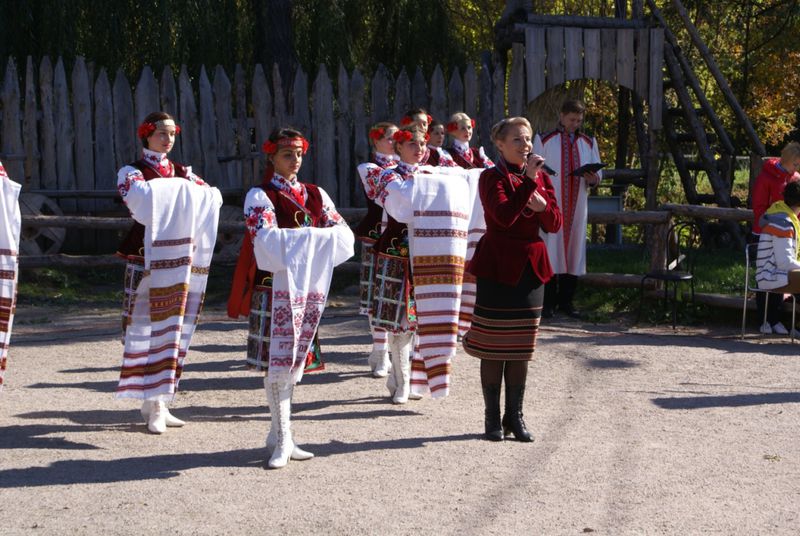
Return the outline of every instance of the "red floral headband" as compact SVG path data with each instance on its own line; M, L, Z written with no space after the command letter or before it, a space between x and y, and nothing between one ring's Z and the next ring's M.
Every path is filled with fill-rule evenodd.
M412 124L414 121L411 117L406 115L401 120L401 126L406 126ZM431 115L430 114L426 114L426 116L428 124L432 123L433 119Z
M460 123L456 121L452 121L447 123L447 130L448 132L452 132L457 130L460 128L459 124ZM473 129L475 128L476 124L475 120L474 119L470 119L470 124Z
M399 130L393 134L392 137L397 143L402 143L410 141L413 139L414 135L410 130ZM426 132L423 137L424 141L427 142L429 141L430 137Z
M137 129L137 136L141 139L145 139L152 135L159 126L163 127L166 126L175 126L175 133L176 135L180 134L181 130L179 126L175 125L174 121L168 119L155 122L144 122L139 125Z
M280 147L297 147L302 149L302 154L306 154L310 143L302 136L298 136L289 138L287 137L281 138L274 142L267 139L262 146L262 151L267 154L273 154L277 152Z
M375 141L380 140L385 135L386 129L382 127L378 128L374 128L370 130L369 134L369 138Z

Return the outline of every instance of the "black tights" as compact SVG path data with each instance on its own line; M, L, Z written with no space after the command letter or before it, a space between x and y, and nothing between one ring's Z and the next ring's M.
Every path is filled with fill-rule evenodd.
M482 386L497 385L501 385L504 376L506 385L525 385L528 368L528 362L523 360L521 361L497 361L482 359L480 369Z

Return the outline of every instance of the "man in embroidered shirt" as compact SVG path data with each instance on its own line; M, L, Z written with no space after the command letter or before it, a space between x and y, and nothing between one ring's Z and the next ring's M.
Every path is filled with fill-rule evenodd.
M559 116L559 125L555 130L543 136L536 135L533 145L533 153L544 156L546 163L557 173L551 178L563 220L563 225L557 233L540 233L546 244L550 262L555 275L546 286L542 317L551 317L556 307L569 316L576 318L580 315L572 303L578 277L586 273L585 247L587 219L588 189L599 184L601 177L599 173L585 173L581 176L573 176L573 171L586 164L601 162L596 140L579 131L585 115L585 105L579 100L569 100L563 103Z

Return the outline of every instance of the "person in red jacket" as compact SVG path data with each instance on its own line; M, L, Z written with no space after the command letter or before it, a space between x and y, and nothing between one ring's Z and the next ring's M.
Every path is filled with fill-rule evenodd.
M768 158L764 160L762 168L753 185L751 196L751 204L754 215L751 242L758 243L761 232L760 219L769 207L777 201L783 200L783 192L787 183L800 179L800 143L790 142L782 149L780 158ZM788 334L788 330L780 321L780 306L783 298L777 294L770 294L768 302L766 293L757 293L756 297L758 313L758 318L763 319L766 310L766 321L761 325L760 332L767 334Z
M481 359L481 381L485 404L485 438L499 442L511 432L520 441L533 441L521 416L528 365L533 356L544 296L544 284L553 276L547 249L539 233L540 229L550 233L558 231L562 224L562 217L550 178L541 170L545 159L532 153L532 130L527 118L513 117L501 121L492 128L492 138L500 155L497 164L482 173L479 180L479 194L485 213L486 229L467 268L477 279L477 294L471 329L463 338L466 353ZM500 391L503 377L506 383L505 416L500 420Z

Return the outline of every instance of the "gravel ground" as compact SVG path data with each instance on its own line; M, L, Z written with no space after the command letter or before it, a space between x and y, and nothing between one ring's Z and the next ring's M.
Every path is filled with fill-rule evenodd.
M0 395L0 498L3 534L481 534L797 534L800 498L800 392L797 348L784 339L737 339L733 330L640 328L586 325L555 319L543 327L528 383L525 420L537 439L531 444L482 441L483 419L477 360L460 351L455 361L452 394L445 400L392 405L381 380L370 378L365 361L370 346L364 319L356 315L352 296L332 298L320 332L327 369L306 377L295 391L294 430L299 444L317 455L312 461L290 463L284 470L266 470L263 443L269 421L260 377L243 369L245 323L228 320L221 308L208 309L194 339L174 413L189 422L160 436L148 435L134 402L112 399L121 357L117 310L67 311L28 309L18 311L4 390Z

